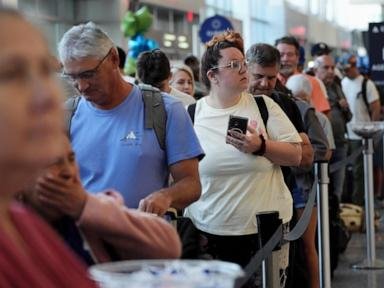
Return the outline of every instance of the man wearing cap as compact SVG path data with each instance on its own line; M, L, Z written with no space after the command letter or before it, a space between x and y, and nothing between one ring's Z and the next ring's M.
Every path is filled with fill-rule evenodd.
M357 59L355 55L346 55L342 60L342 67L346 77L343 78L342 83L342 88L353 114L351 121L347 125L351 151L354 151L362 146L361 138L353 132L352 125L357 122L378 121L380 118L380 110L381 108L379 94L374 84L371 80L367 79L365 89L366 93L366 97L363 96L363 88L364 76L360 74L357 65ZM354 182L353 188L352 201L357 204L363 205L364 201L363 163L361 155L353 166Z
M315 59L320 56L324 55L328 55L331 54L332 50L326 43L322 42L319 42L314 45L313 46L311 50L311 56ZM335 81L341 86L341 80L343 77L343 75L336 65L334 68Z
M333 59L329 54L324 54L315 58L313 70L316 77L323 81L327 91L329 103L331 107L330 116L335 143L336 148L332 155L330 163L346 160L347 154L346 123L350 121L352 116L345 96L339 84L335 80L335 64ZM340 169L330 174L332 189L335 195L341 200L344 185L345 173L345 169Z
M281 60L280 70L278 75L278 79L285 85L289 77L295 74L299 74L298 68L299 58L299 52L300 46L298 42L294 37L290 36L285 36L281 38L276 40L275 45L280 52ZM327 114L330 110L330 106L328 102L324 87L322 88L323 83L314 77L307 75L307 76L311 83L312 88L312 92L311 97L312 104L318 111Z

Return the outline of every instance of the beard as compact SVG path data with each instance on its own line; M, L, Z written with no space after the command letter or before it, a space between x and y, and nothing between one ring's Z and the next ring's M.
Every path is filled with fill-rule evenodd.
M292 75L294 74L295 67L293 65L289 64L282 64L280 67L279 73L283 75L283 76L287 78Z
M249 87L247 91L253 95L265 95L270 96L273 90L274 89L260 89L256 87Z

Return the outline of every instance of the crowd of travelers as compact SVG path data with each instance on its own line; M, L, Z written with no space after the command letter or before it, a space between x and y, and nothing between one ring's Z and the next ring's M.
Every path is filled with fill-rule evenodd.
M334 163L345 160L348 154L361 146L361 140L351 129L354 122L380 120L381 107L379 94L373 82L359 72L356 55L349 54L336 66L331 50L326 43L317 43L312 50L313 66L310 70L301 70L300 53L303 49L293 36L285 36L276 40L275 45L255 43L246 51L241 34L234 31L226 31L215 36L206 44L201 60L192 55L173 63L160 48L144 52L137 57L137 75L123 76L125 51L116 45L104 31L92 22L76 25L66 31L58 44L58 59L53 56L41 32L16 11L0 7L0 130L1 134L0 177L2 183L0 207L0 282L2 287L97 287L87 272L87 267L98 263L137 259L168 259L189 258L235 262L244 268L261 247L256 214L277 210L286 234L302 215L314 183L314 166L316 162ZM315 202L308 225L300 240L285 244L275 254L278 264L281 287L319 287L319 269L316 242L317 211ZM330 174L330 191L340 201L348 200L360 205L364 202L361 156L354 165L353 191L345 190L345 169L340 169ZM166 221L169 210L177 210L177 219L187 219L194 232L186 235ZM375 161L375 194L378 199L382 198L382 161ZM297 251L301 251L305 278L298 285L295 268ZM243 287L259 287L260 281L257 271ZM187 244L195 247L196 253L186 257ZM63 80L71 89L60 89Z

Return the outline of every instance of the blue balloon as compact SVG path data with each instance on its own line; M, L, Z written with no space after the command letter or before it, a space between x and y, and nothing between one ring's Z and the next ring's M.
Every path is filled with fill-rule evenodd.
M129 40L128 44L129 48L128 56L135 59L139 56L139 54L145 51L151 50L159 47L158 43L155 40L144 37L142 34L137 34Z
M153 39L148 39L147 42L147 44L151 50L158 48L159 48L159 44Z

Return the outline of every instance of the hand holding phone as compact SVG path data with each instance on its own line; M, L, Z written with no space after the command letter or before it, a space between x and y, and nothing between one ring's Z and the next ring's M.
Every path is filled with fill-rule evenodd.
M228 132L233 131L235 131L239 133L246 134L248 123L248 118L239 116L231 115L230 114L229 118L227 134L229 135Z

